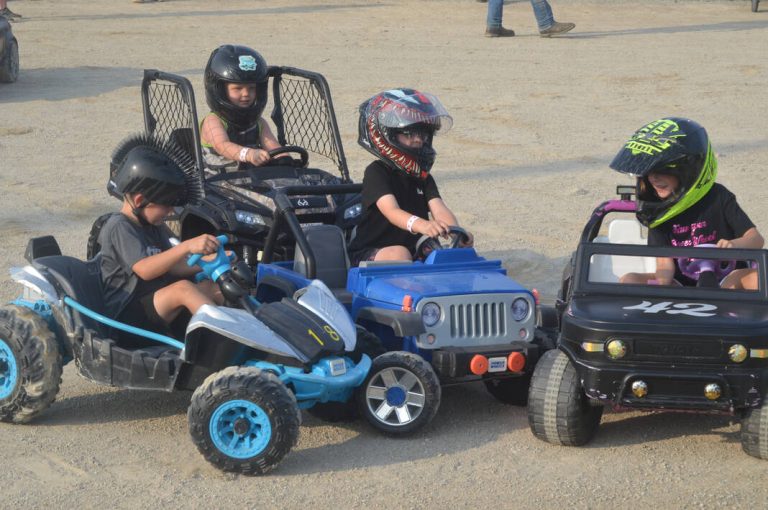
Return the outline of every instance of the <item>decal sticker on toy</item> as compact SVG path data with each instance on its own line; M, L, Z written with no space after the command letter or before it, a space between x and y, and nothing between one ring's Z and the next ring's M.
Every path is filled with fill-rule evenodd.
M622 307L625 310L641 310L645 313L666 313L672 315L688 315L696 317L708 317L716 315L716 313L707 313L717 311L717 306L709 304L699 303L677 303L666 301L657 303L653 303L649 301L644 301L637 305Z

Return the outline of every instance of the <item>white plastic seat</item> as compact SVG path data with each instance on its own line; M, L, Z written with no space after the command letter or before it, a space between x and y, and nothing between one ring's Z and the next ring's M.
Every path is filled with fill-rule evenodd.
M594 255L591 263L589 280L593 282L610 283L617 283L620 277L627 273L633 272L642 273L653 273L656 269L656 258L648 257L621 256L615 255ZM613 244L647 245L647 239L643 237L640 223L634 219L615 219L608 225L608 236L595 237L594 242L607 242Z

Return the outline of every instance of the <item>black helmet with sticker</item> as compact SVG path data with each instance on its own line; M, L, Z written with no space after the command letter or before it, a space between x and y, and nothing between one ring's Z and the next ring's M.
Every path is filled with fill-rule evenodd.
M647 226L654 227L668 220L689 208L701 199L711 188L715 181L717 173L717 161L712 149L706 130L696 122L688 119L676 117L667 117L650 123L637 130L621 149L610 164L611 168L619 172L637 177L637 199L638 203L637 216L640 222ZM679 185L670 196L663 200L657 196L648 180L648 175L655 172L663 173L675 176L679 181Z
M256 51L248 47L236 45L223 45L212 51L207 63L204 74L204 81L207 104L212 111L218 114L239 131L244 131L254 126L262 114L267 102L268 90L268 67L264 58ZM229 100L226 87L227 83L250 84L256 85L256 97L253 103L247 107L243 107L232 104Z

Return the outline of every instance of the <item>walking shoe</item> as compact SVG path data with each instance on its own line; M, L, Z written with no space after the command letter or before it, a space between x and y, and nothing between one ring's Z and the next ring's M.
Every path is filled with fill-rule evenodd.
M547 29L539 31L542 37L549 37L566 33L575 28L575 23L568 23L554 22L552 26Z
M515 36L514 30L509 29L502 27L487 27L485 33L485 37L511 37Z
M0 10L0 16L4 17L9 21L15 21L22 18L22 15L12 12L9 8L5 7L4 9Z

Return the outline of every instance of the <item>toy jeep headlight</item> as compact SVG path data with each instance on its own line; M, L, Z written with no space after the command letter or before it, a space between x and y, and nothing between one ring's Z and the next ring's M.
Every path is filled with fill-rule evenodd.
M235 210L235 217L238 222L243 223L249 225L266 225L261 215L252 212L240 210Z
M345 210L343 215L344 219L349 219L354 218L358 216L362 213L362 204L358 203L350 207Z
M530 305L527 299L523 298L518 298L513 301L511 306L512 316L515 321L519 322L524 320L528 317L530 310Z
M728 353L729 358L734 362L739 363L743 362L747 357L749 352L746 347L740 344L734 344L729 348Z
M421 311L422 318L423 322L426 327L432 327L436 325L439 321L441 317L442 313L441 307L437 304L433 302L430 302L425 304Z
M605 350L608 356L612 359L620 359L624 357L627 353L627 346L625 342L618 339L614 339L609 341L606 345Z

